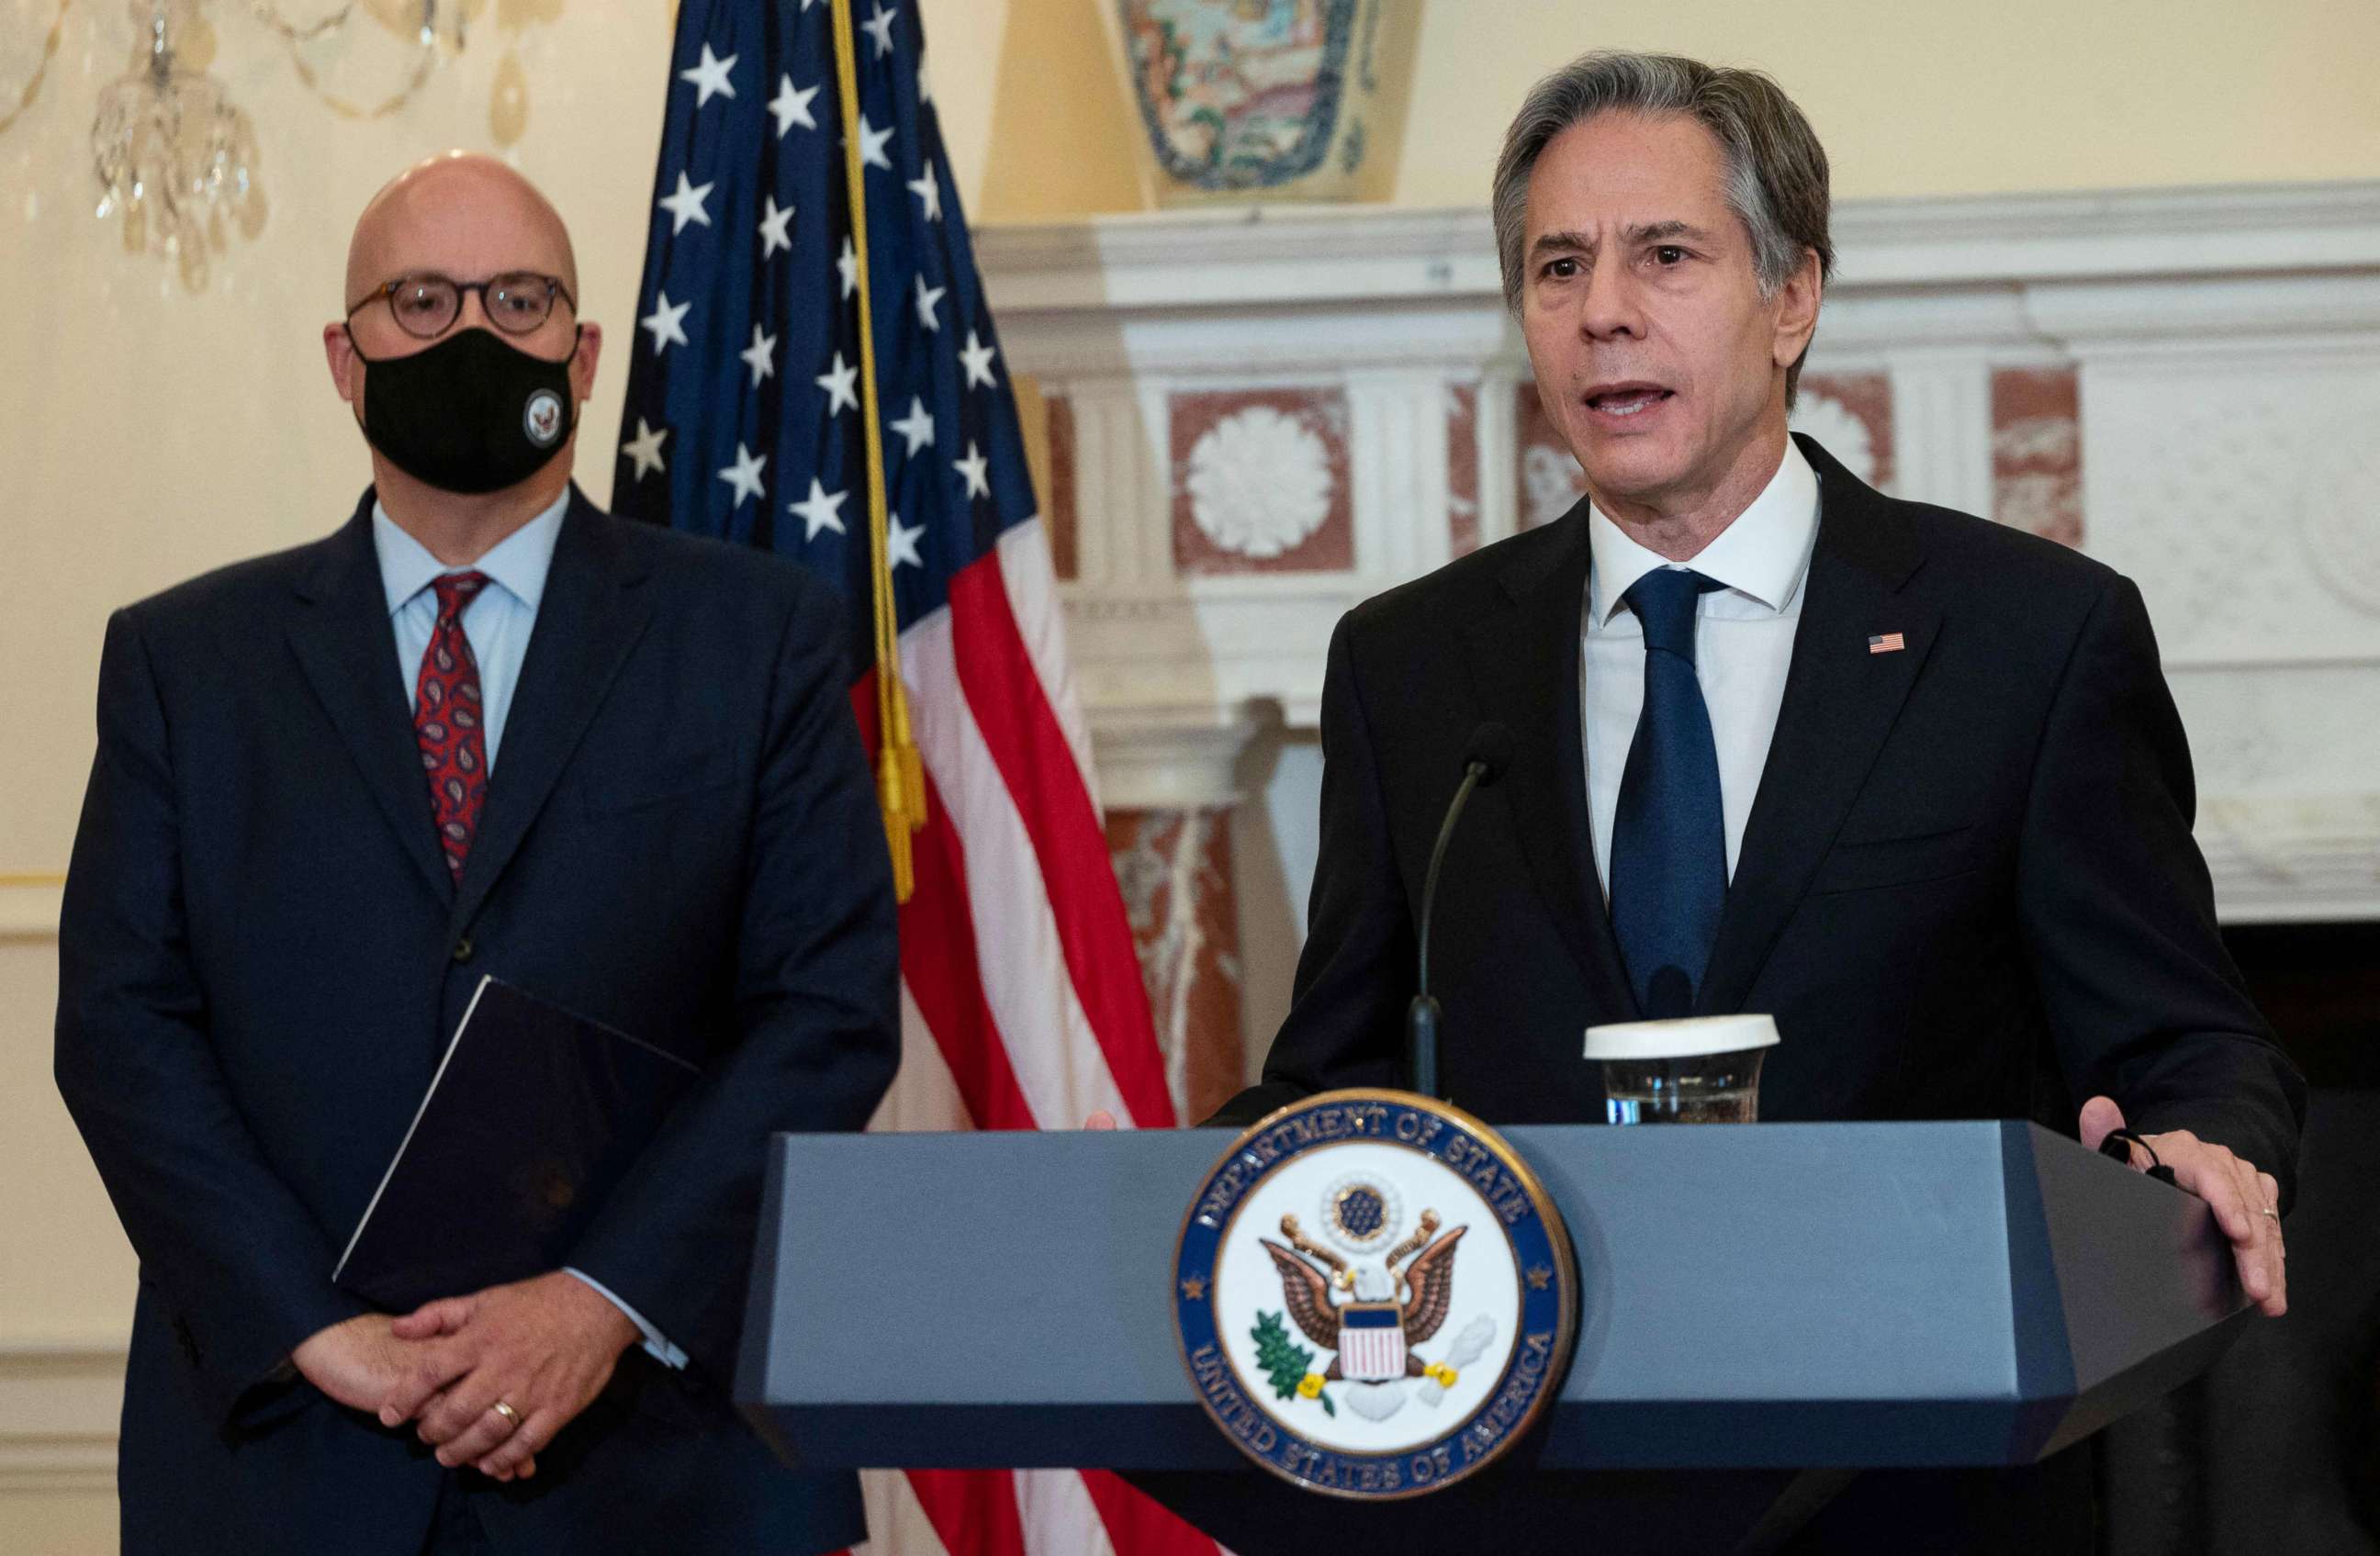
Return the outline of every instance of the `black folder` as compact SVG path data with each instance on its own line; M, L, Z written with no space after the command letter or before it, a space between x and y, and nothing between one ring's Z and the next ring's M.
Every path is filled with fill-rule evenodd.
M332 1274L333 1283L387 1311L407 1311L431 1299L464 1294L556 1270L699 1069L665 1050L554 1006L492 977L484 977L474 994L410 1126Z

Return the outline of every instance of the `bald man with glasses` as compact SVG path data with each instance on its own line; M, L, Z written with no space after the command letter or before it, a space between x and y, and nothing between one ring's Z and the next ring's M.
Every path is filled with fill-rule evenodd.
M578 409L591 391L603 333L580 317L571 242L552 205L500 162L451 154L412 168L369 202L352 240L339 320L322 332L329 369L369 448L373 484L334 535L223 570L118 611L108 624L99 692L99 740L62 913L56 1076L140 1261L119 1460L127 1552L386 1556L463 1551L826 1551L865 1536L856 1482L780 1466L727 1402L770 1134L862 1127L898 1062L893 896L871 781L848 705L847 636L831 592L776 558L610 518L570 482ZM382 1313L329 1278L483 975L665 1048L702 1072L557 1268L530 1279Z

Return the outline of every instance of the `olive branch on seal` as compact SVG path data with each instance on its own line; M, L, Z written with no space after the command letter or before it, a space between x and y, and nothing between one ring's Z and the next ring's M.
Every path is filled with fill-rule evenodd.
M1316 1352L1290 1341L1281 1312L1259 1312L1251 1334L1257 1345L1257 1363L1267 1374L1279 1398L1286 1399L1299 1396ZM1335 1418L1336 1407L1326 1393L1318 1390L1313 1395L1328 1414Z

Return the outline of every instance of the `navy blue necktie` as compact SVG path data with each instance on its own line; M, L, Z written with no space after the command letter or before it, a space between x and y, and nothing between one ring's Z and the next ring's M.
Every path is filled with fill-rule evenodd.
M1660 568L1641 577L1623 597L1643 627L1645 651L1644 703L1623 771L1614 824L1609 873L1610 911L1621 952L1645 1019L1688 1016L1714 943L1727 887L1723 812L1714 737L1694 667L1694 630L1699 595L1722 585L1692 571Z

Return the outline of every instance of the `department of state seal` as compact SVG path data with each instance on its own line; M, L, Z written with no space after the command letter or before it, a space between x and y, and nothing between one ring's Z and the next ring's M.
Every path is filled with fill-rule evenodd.
M1559 1390L1575 1336L1578 1282L1572 1251L1557 1212L1525 1164L1483 1124L1454 1108L1409 1092L1365 1090L1327 1092L1275 1113L1244 1134L1211 1171L1188 1212L1176 1257L1174 1303L1185 1362L1204 1407L1240 1449L1273 1473L1318 1491L1354 1498L1398 1498L1429 1491L1489 1464L1526 1430Z
M523 429L532 443L539 448L552 447L563 433L563 402L552 390L540 388L532 392L525 404L523 415Z

